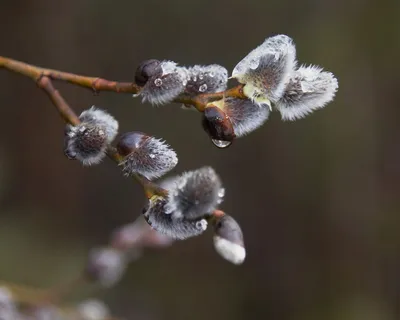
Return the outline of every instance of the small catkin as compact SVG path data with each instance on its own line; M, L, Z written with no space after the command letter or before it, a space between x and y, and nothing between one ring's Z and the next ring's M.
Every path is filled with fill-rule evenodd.
M231 76L236 79L241 83L245 85L243 89L244 94L258 104L261 105L265 104L271 106L271 102L277 102L282 96L287 82L296 66L296 51L295 46L291 38L285 35L276 35L265 40L262 44L252 51L236 65Z
M201 218L211 214L223 200L224 192L220 178L216 173L212 167L204 167L193 171L188 171L177 177L167 190L168 192L168 201L165 207L167 213L172 215L173 218L177 218L184 217L191 220Z
M246 254L244 246L243 234L239 225L231 216L225 214L221 217L217 218L214 224L214 246L217 252L225 259L235 264L243 264Z
M152 137L140 132L129 132L122 135L119 140L117 146L118 153L123 156L123 158L120 164L125 175L129 176L133 174L138 173L149 179L152 179L160 177L174 168L178 162L178 158L174 150L170 146L160 139Z
M187 219L183 216L176 218L171 214L166 212L165 206L168 200L165 198L156 196L150 200L147 210L144 212L144 216L149 225L155 230L173 239L182 240L202 234L207 228L208 222L204 219L199 219L191 220Z
M171 61L161 61L159 67L160 68L154 68L154 72L148 78L140 92L143 102L147 101L154 105L161 105L166 104L172 101L180 94L184 91L188 77L186 68L178 67L176 63Z
M67 125L65 130L64 151L66 156L70 159L75 159L80 161L83 165L87 166L97 164L103 160L106 155L107 148L114 139L118 131L118 122L109 114L102 110L93 107L81 113L79 118L82 122L75 126Z
M320 67L314 66L301 66L291 77L280 100L276 103L275 107L280 111L283 120L296 120L304 117L316 110L322 108L332 101L338 89L338 81L332 73L324 71Z

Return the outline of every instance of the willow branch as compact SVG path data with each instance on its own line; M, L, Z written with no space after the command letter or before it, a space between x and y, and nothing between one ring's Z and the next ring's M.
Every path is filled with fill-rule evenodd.
M90 89L95 92L106 91L110 91L118 93L122 93L139 94L141 88L136 84L132 82L122 82L112 81L97 77L91 77L74 74L51 69L42 68L12 59L0 56L0 66L13 72L29 77L37 82L39 80L44 77L53 80L58 80L67 82L71 84ZM246 97L243 93L241 84L235 87L222 92L200 94L195 96L191 96L183 94L173 101L177 103L194 106L198 111L202 112L207 104L207 103L227 97L233 97L241 99L246 99Z
M42 76L37 79L37 83L38 87L45 91L48 96L58 111L65 122L75 126L79 124L80 122L79 118L68 104L61 95L58 90L55 89L50 79L46 76Z
M109 91L125 93L138 93L140 88L136 84L127 82L119 82L111 81L96 77L88 77L60 71L56 70L42 68L12 59L0 56L0 66L9 70L29 77L35 81L42 77L47 77L53 80L59 80L90 89L96 92L99 91Z
M37 86L45 92L63 119L66 123L75 126L80 124L80 119L59 92L53 85L52 80L62 80L80 86L90 88L95 91L108 91L134 93L138 92L139 88L133 83L125 83L110 81L99 78L86 77L54 70L40 68L25 63L2 57L0 57L0 66L14 72L27 76L36 82ZM57 303L67 294L77 287L90 282L86 277L84 271L77 279L64 285L49 289L38 289L2 282L0 280L0 286L6 286L12 293L19 303L35 306L52 303ZM134 177L142 186L148 199L154 195L167 195L167 191L161 188L156 184L141 175L135 173ZM122 159L114 147L110 146L107 150L107 156L119 165ZM117 319L111 317L108 319Z

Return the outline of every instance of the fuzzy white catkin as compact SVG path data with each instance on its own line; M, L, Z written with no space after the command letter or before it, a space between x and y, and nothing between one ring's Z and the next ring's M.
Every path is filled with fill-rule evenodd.
M107 140L110 144L114 140L118 132L119 125L117 120L115 118L105 111L92 106L90 109L83 111L79 117L81 121L86 123L90 123L94 125L102 126L105 130Z
M177 177L173 183L171 183L167 189L168 193L168 201L165 207L167 213L172 215L173 220L184 216L187 219L197 219L211 214L223 200L224 192L220 178L216 173L212 167L204 167L193 171L188 171Z
M283 120L290 120L290 121L302 118L316 110L324 107L328 103L333 100L338 88L338 81L332 73L324 71L319 66L301 66L291 77L287 85L284 93L281 99L277 102L275 106L280 112Z
M148 137L146 140L145 138L138 148L124 158L120 164L125 175L130 175L134 173L139 173L149 179L159 178L174 168L178 162L178 158L176 152L163 140L152 137Z
M232 77L237 79L240 83L245 84L243 91L248 97L258 104L266 104L270 106L270 102L275 102L279 100L283 93L287 82L296 65L296 51L295 46L291 38L285 35L276 35L265 40L262 44L252 51L236 65L232 73Z
M229 117L235 132L237 138L245 135L253 131L263 125L267 120L269 116L270 110L266 105L258 105L248 99L226 98L223 102L222 106L223 110Z
M195 95L203 93L213 93L222 91L226 90L227 86L228 78L228 73L227 69L221 66L216 64L203 66L197 65L187 68L188 79L185 88L185 93L191 95Z
M182 240L202 234L206 230L208 225L205 219L190 220L185 218L184 216L174 219L171 214L166 213L165 206L167 199L161 197L151 198L148 209L144 212L144 216L149 225L155 230L173 239Z
M172 101L180 94L184 91L187 81L188 77L186 68L180 67L174 62L170 61L162 61L160 65L162 70L162 74L157 74L149 78L139 94L142 98L143 102L147 101L154 105L160 105L168 103Z
M245 259L246 255L246 253L245 248L237 244L236 244L218 236L214 236L213 241L214 239L214 246L217 252L226 260L234 264L238 265L243 263Z
M118 132L118 122L113 117L103 110L98 109L93 106L90 109L83 111L79 118L82 122L76 126L68 125L66 126L65 137L65 152L68 157L79 160L82 164L87 166L97 164L103 160L106 154L106 150L108 146L114 139Z
M90 252L86 269L87 273L105 287L110 287L117 283L121 278L126 268L127 263L126 258L123 253L117 250L110 248L95 248Z

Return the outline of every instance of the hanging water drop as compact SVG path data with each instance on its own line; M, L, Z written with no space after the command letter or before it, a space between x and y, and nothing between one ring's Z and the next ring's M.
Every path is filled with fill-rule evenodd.
M162 85L162 80L159 78L158 78L154 80L154 84L158 87Z
M225 148L229 147L232 143L232 141L228 141L213 139L211 139L214 145L219 148Z
M200 92L205 92L207 90L207 86L208 85L204 84L200 86L199 89Z

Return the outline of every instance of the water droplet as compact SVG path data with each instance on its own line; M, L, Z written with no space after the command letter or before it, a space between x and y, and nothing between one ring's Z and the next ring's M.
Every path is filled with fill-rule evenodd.
M254 59L250 61L249 64L249 68L254 70L257 69L258 65L259 67L259 60L255 59Z
M197 77L195 75L193 78L194 83L195 82L197 81Z
M218 196L219 198L217 202L219 204L221 204L223 201L223 199L225 195L225 188L221 188L218 192Z
M207 221L204 219L201 220L196 222L196 228L202 230L206 230L207 228Z
M200 74L199 77L200 80L203 80L204 77L203 74Z
M200 92L205 92L207 90L207 86L208 85L204 84L200 86L199 89Z
M164 206L164 210L165 214L170 214L174 211L174 207L169 203L168 203Z
M158 87L162 85L162 80L159 78L158 78L154 80L154 84Z
M149 157L153 159L156 157L155 154L149 154Z
M211 139L214 145L219 148L225 148L229 147L232 143L232 141L228 141L213 139Z

